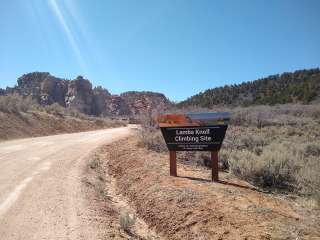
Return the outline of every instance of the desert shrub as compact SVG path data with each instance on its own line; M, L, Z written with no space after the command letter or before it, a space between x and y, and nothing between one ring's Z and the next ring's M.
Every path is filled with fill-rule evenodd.
M45 113L46 112L50 114L62 116L66 115L67 112L66 109L57 103L52 104L47 106L44 106Z
M227 170L228 170L230 166L229 164L229 160L231 152L227 150L223 149L219 152L219 159L220 169Z
M273 140L269 145L263 140L251 141L251 135L242 138L239 134L239 138L235 137L234 144L229 144L220 151L220 159L226 167L228 166L231 173L239 177L248 181L257 186L296 192L310 196L316 200L320 207L320 179L319 175L320 169L320 163L319 159L320 153L320 144L318 141L306 143L302 142L298 143L296 139L300 139L299 135L295 140L291 139ZM277 132L273 132L274 137L278 138ZM256 144L251 144L252 142L256 142Z
M299 156L294 155L290 150L280 145L276 148L274 144L271 148L265 149L260 157L258 158L260 162L260 166L255 173L254 178L254 182L265 187L271 187L291 189L295 181L295 177L300 167Z
M130 228L135 224L136 218L135 216L131 217L126 211L125 213L121 213L120 216L119 220L121 229L122 229L127 232L130 232Z
M104 126L105 122L103 119L95 119L94 121L97 126L102 126L100 127Z
M230 173L248 181L257 186L265 187L271 190L279 190L290 191L310 196L318 201L320 206L320 179L319 175L320 169L320 144L318 140L320 136L320 105L313 105L285 104L287 105L265 106L253 106L244 108L216 109L195 109L193 108L178 110L174 112L201 111L215 111L219 110L232 112L231 120L222 149L219 153L219 159L220 169L229 169ZM168 151L160 131L148 115L148 119L142 128L143 134L141 134L140 142L149 149L159 152ZM204 152L178 152L178 160L186 164L207 166L211 168L211 162L210 153Z
M205 152L200 151L196 152L185 152L185 155L182 151L178 156L180 157L179 160L186 161L187 161L192 164L193 163L194 163L199 166L203 166L211 167L212 161L211 162L211 157L209 152Z
M66 114L69 116L82 119L88 119L91 118L83 113L79 112L77 109L73 108L66 108L65 111L66 109Z
M99 167L100 163L99 159L95 157L96 158L94 158L89 162L89 166L91 169L95 169Z
M265 138L262 137L258 135L244 134L240 134L235 140L235 147L239 149L244 149L244 148L252 151L253 150L258 147L262 147L267 144L266 143Z
M12 95L0 96L0 111L7 112L16 112L14 113L21 112L25 112L38 109L40 106L30 97L24 97L18 94L10 94Z
M261 128L268 125L267 119L268 120L269 119L271 112L271 107L267 106L257 106L253 107L241 108L236 108L231 111L232 113L231 120L231 124L241 126L255 126L259 128Z
M304 155L308 157L312 156L319 157L320 157L320 143L307 143L304 147Z
M203 166L210 167L211 165L211 159L210 154L209 152L197 151L178 151L177 154L177 160L184 163L184 164L198 166Z
M297 104L282 104L284 105L279 105L275 107L275 110L277 113L290 115L300 117L305 117L316 118L314 119L320 118L320 105L318 104L305 105Z
M42 109L39 109L47 113L54 115L61 116L61 117L66 116L74 117L76 118L89 120L91 119L90 116L88 116L78 111L77 109L73 108L66 108L57 103L53 103L53 104L45 106L42 106ZM93 120L96 118L92 118Z
M146 111L139 116L137 120L141 125L144 128L149 128L147 129L154 128L158 128L158 125L155 120L157 116L164 113L164 110L160 108L156 108L151 110Z
M233 174L250 181L256 185L264 187L272 187L292 190L292 187L296 181L295 177L300 168L301 162L301 157L297 152L293 151L284 144L271 144L263 150L262 154L259 156L247 150L236 151L232 153L229 159L230 169Z
M304 162L296 178L297 179L297 183L301 192L304 194L311 196L312 198L316 200L317 206L320 207L320 178L319 174L320 170L320 163L319 158L315 157L313 157Z
M160 130L159 130L152 128L142 128L139 135L139 146L145 147L150 150L152 150L158 152L166 152L167 150L167 148L165 142L161 133Z
M141 127L140 133L139 136L139 146L145 147L150 150L152 150L158 152L166 152L167 148L164 140L158 125L155 120L158 115L164 112L161 111L163 110L158 109L154 109L146 112L139 117L138 122L140 123Z
M254 174L256 170L254 169L258 168L256 160L257 156L251 152L247 150L241 150L237 151L233 151L230 155L228 162L231 173L242 178L247 179L251 179Z
M194 160L197 161L197 165L203 165L209 168L213 167L212 166L211 153L209 152L196 152L195 155ZM219 153L219 169L224 170L228 170L229 168L229 159L230 151L228 150L222 149ZM190 153L192 153L191 151Z
M307 118L311 118L318 119L320 116L320 107L317 105L312 105L284 104L286 105L268 106L255 106L243 108L236 108L229 110L232 114L231 120L231 124L238 126L254 126L258 128L262 128L268 126L298 125L296 124L302 125L307 123L305 122L311 121Z

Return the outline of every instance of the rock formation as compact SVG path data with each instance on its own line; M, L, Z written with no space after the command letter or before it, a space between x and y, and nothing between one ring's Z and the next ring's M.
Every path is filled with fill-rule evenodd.
M92 110L92 114L98 116L105 116L109 115L108 107L107 107L108 105L111 101L111 95L108 90L105 89L100 86L93 88L93 103L92 103L94 107Z
M67 91L68 87L68 81L51 76L48 72L35 72L33 73L26 74L18 78L18 86L11 89L11 92L19 94L23 96L30 96L37 101L42 105L50 105L54 103L57 103L65 107L65 95Z
M5 95L15 93L24 96L30 96L40 104L44 106L56 103L64 107L77 109L78 111L89 115L100 116L117 116L136 117L156 109L164 110L170 106L170 102L163 94L151 92L138 92L134 91L126 92L120 95L113 95L109 93L109 91L101 87L101 86L93 88L90 81L80 76L73 80L68 80L55 77L46 72L34 72L32 73L25 74L18 79L18 85L12 88L7 88L6 90L0 89L0 95Z
M65 96L65 103L66 107L70 108L74 108L83 113L90 115L92 114L94 106L93 105L93 96L92 85L88 80L83 78L82 76L78 76L76 79L68 82L68 90Z
M144 92L130 91L120 94L121 98L123 98L125 102L128 106L133 116L144 114L153 110L162 110L167 108L170 104L169 100L163 95L165 94L142 91Z

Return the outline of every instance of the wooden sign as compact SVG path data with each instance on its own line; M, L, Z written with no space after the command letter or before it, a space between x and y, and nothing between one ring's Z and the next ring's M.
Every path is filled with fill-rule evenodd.
M226 133L227 125L214 125L216 126L200 127L202 126L196 127L162 127L161 130L168 148L169 150L174 151L219 151Z
M209 113L198 113L176 114L167 114L158 116L157 120L170 153L170 175L176 176L176 151L211 151L212 165L212 179L217 182L218 178L218 152L220 149L224 139L230 117L230 114L225 112L211 112Z

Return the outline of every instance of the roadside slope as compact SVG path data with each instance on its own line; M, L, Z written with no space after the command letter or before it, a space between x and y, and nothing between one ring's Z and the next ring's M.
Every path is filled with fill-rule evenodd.
M43 112L15 112L13 113L0 111L0 141L20 138L44 136L56 134L67 133L79 132L115 127L124 126L124 123L118 121L114 121L106 119L96 118L77 118L69 116L57 115L50 114Z
M168 155L148 151L142 148L138 148L136 139L132 138L104 147L104 151L109 154L102 154L101 158L108 163L107 171L116 179L118 192L123 194L136 210L138 215L142 218L158 233L169 239L304 239L320 239L319 223L320 211L306 208L293 196L288 196L273 194L267 194L255 188L246 182L236 179L225 173L220 173L221 183L210 183L210 171L203 168L178 164L178 178L168 176Z

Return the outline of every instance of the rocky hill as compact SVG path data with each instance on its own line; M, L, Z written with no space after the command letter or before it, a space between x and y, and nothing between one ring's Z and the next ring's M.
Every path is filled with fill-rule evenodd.
M131 112L135 115L139 115L145 113L146 111L149 112L153 110L159 110L166 109L168 106L168 101L164 94L151 92L143 91L144 92L130 91L121 94L120 96L123 100L124 98L125 103L129 108Z
M309 103L320 99L320 72L319 67L315 69L305 70L301 70L290 73L284 73L280 75L275 75L253 81L232 85L228 85L221 87L210 89L193 96L177 104L181 107L192 106L205 107L210 108L216 105L232 105L236 106L241 105L245 106L258 104L263 105L268 105L290 103Z
M151 92L126 92L120 95L113 95L107 90L99 86L93 88L90 81L80 76L73 80L68 80L55 77L46 72L34 72L26 74L17 79L18 85L12 88L0 89L0 95L18 94L26 97L29 96L40 104L45 106L56 103L64 107L77 109L78 111L89 115L100 116L118 116L135 117L147 111L151 111L153 109L167 109L171 104L170 102L163 94Z

